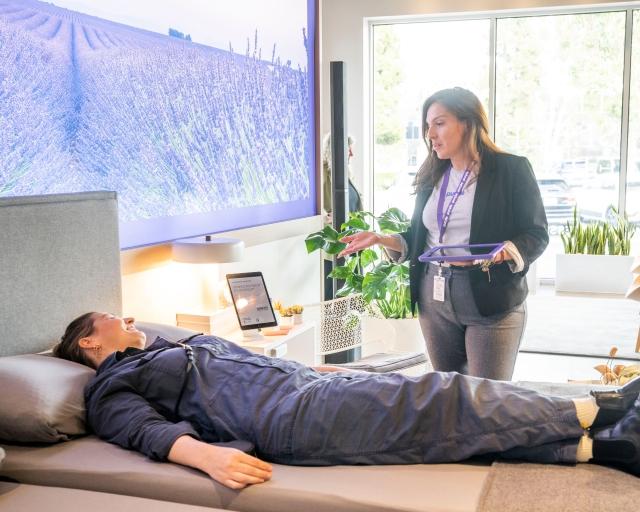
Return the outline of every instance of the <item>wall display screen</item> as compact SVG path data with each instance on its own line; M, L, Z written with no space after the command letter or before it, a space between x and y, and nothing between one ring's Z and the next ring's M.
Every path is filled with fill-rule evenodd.
M263 276L261 272L247 272L249 273L227 274L226 276L233 303L237 316L240 327L243 330L277 326L277 322L266 287Z
M46 3L33 0L0 0L0 196L11 196L114 189L119 197L121 248L137 247L182 238L316 215L314 79L315 0L55 0Z

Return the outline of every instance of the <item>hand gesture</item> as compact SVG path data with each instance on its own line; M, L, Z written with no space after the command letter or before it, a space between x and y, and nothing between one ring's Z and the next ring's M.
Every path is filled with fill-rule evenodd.
M272 466L269 464L259 459L234 448L221 447L217 446L207 445L208 447L200 468L212 478L222 484L233 489L242 489L248 485L262 483L270 479L272 474Z
M338 254L338 257L343 257L348 255L365 249L379 243L380 238L379 235L373 232L363 231L350 235L344 236L341 240L341 242L347 243L347 247Z

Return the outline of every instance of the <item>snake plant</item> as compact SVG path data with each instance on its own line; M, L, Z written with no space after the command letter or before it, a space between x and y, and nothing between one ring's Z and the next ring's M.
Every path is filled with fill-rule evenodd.
M629 255L631 248L631 240L635 232L636 226L629 221L627 216L618 212L615 208L611 208L613 215L611 220L594 222L596 223L583 224L578 217L577 208L575 206L572 220L567 222L565 226L565 232L561 233L565 254L618 255Z

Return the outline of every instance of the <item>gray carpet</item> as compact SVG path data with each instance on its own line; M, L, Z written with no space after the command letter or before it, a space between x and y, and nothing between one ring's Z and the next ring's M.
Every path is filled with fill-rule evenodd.
M569 466L500 461L493 464L484 485L476 512L576 512L637 510L640 502L640 478L613 469L590 464L580 464ZM517 385L550 395L570 397L586 396L591 389L607 389L602 386L556 383L532 382L516 382Z
M484 486L477 512L578 512L601 511L637 511L640 501L640 478L613 469L590 464L579 464L575 466L558 466L527 463L499 462L493 464Z
M622 298L569 296L556 294L543 288L537 293L529 296L527 301L528 315L527 326L521 347L521 351L527 351L584 355L606 357L612 345L618 346L618 358L640 359L640 355L634 351L640 320L640 303Z

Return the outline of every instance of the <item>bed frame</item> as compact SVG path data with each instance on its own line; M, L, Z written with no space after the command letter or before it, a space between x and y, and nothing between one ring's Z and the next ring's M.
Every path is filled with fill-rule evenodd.
M75 499L88 503L100 496L107 500L114 495L173 502L172 511L185 512L195 506L243 511L397 511L475 511L490 467L482 464L455 464L400 466L341 466L321 468L292 467L275 465L271 482L236 491L223 487L200 472L174 464L153 462L141 455L87 436L76 440L48 446L30 446L2 445L8 454L0 470L0 477L22 484L0 488L0 509L11 494L18 504L31 497L35 500L52 500L59 496L69 496L69 489L76 489ZM91 310L121 313L120 256L118 237L117 197L113 192L86 193L0 199L0 319L1 323L0 355L5 356L43 351L51 347L67 323L78 315Z

